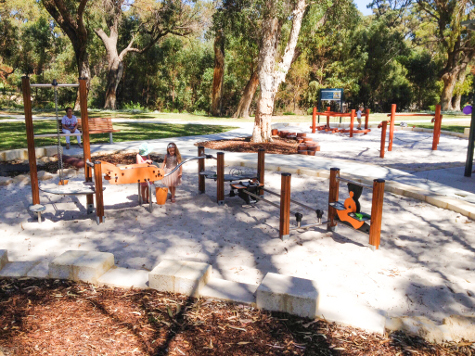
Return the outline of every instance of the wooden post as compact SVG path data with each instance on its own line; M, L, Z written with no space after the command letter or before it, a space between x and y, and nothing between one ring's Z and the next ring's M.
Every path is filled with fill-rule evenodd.
M380 154L380 158L384 158L385 152L385 144L387 128L387 121L383 121L382 124L381 141Z
M315 133L316 131L316 114L317 110L315 106L313 109L312 122L312 133Z
M103 194L102 169L100 160L99 161L94 162L94 182L96 202L96 218L98 224L104 222L104 216L105 218L104 209Z
M396 110L396 104L392 104L391 108L390 125L389 133L388 146L388 151L392 151L393 140L394 134L394 129Z
M218 152L217 155L217 201L218 205L223 205L224 203L224 152Z
M365 110L365 116L366 114L365 121L365 129L366 131L369 127L369 118L370 110L369 108ZM367 133L368 132L363 133L366 135Z
M35 151L34 132L32 115L31 94L30 82L28 76L22 76L22 87L24 104L24 108L26 131L27 137L28 157L30 170L30 174L32 197L32 205L40 204L39 193L39 189L37 173L36 156Z
M369 244L373 246L374 249L379 249L380 241L381 229L383 206L384 190L385 184L385 180L381 179L375 179L373 182L373 192L371 212L371 221L369 239Z
M441 112L441 105L437 104L439 105L436 105L434 125L433 133L433 137L432 150L437 150L437 147L439 142L441 131L441 123L442 119Z
M205 193L205 176L200 174L200 173L205 171L205 160L204 158L198 160L198 179L199 185L198 183L199 192L201 193ZM198 157L204 156L205 154L205 147L203 146L199 146L198 149Z
M79 78L79 83L80 105L81 116L83 143L83 152L85 179L86 182L92 182L92 168L86 164L87 160L91 161L91 153L90 146L89 127L87 105L87 78ZM86 196L87 202L87 213L89 214L93 212L94 197L91 193Z
M265 149L261 148L259 149L258 150L258 161L257 172L258 180L260 184L264 184L265 174ZM264 191L263 189L259 189L259 195L264 195Z
M290 210L291 188L291 173L281 173L281 189L280 212L279 237L283 240L289 239L290 225Z
M328 203L338 202L339 197L339 182L337 178L340 174L340 168L330 168L329 191L329 198ZM337 224L335 220L336 213L336 209L330 206L329 205L328 211L328 215L327 230L331 230L333 231Z
M327 128L331 127L330 126L330 114L329 116L330 111L330 107L328 107L327 106L326 111L328 114L326 115L327 121Z
M351 110L350 121L350 132L349 136L350 138L353 137L354 122L355 116L355 109L353 109Z

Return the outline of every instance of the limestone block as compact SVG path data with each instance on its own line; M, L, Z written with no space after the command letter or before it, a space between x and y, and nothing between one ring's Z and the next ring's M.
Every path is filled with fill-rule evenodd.
M6 161L6 156L5 151L1 151L0 154L0 161Z
M291 276L281 275L273 273L267 273L262 282L257 289L256 296L257 307L264 310L286 312L295 315L312 318L316 317L319 303L319 294L316 282L311 280Z
M385 184L385 191L397 195L403 195L405 189L404 188L405 186L399 183L392 181L386 181Z
M216 278L211 278L208 282L200 291L200 296L215 299L237 302L238 303L250 304L252 305L256 303L255 293L257 289L257 285L234 282Z
M144 289L148 288L148 271L144 270L129 269L116 267L113 267L110 269L98 279L97 283L100 285L104 285L113 287L128 288L137 288Z
M0 271L0 277L8 277L17 278L27 276L28 272L38 264L38 261L22 261L18 262L8 262Z
M330 171L328 170L318 170L317 172L317 176L323 178L327 178L327 180L330 176Z
M35 157L38 158L44 157L46 154L46 149L43 147L36 147L35 150ZM28 151L27 154L28 156Z
M179 293L191 296L198 296L201 290L210 278L212 270L212 266L205 263L189 261L184 261L164 260L149 273L149 287L161 291L166 292Z
M0 186L5 186L13 183L13 179L9 177L2 177L4 176L0 177Z
M386 317L378 311L374 309L358 303L352 300L348 300L344 298L323 297L320 301L318 312L318 315L328 321L343 325L355 327L371 332L377 333L381 335L384 334L386 321Z
M467 138L469 137L470 129L471 128L464 128L464 130L463 137Z
M275 165L269 164L266 163L265 166L265 170L276 172L279 171L280 167Z
M37 175L38 179L38 180L42 181L49 180L53 178L53 175L51 173L44 171L39 171Z
M114 264L114 258L113 254L93 251L73 250L69 250L54 259L49 265L49 274L51 278L68 279L76 281L80 280L93 283L97 282L98 278L110 269Z
M13 183L18 184L29 184L30 180L30 176L28 175L19 175L13 178Z
M443 320L443 324L448 330L451 339L457 342L461 341L462 339L473 342L475 341L475 317L455 315L451 315L451 316Z
M298 167L282 166L280 168L281 173L282 172L293 174L299 174L299 169Z
M426 199L426 195L429 195L430 193L422 189L415 187L411 187L407 189L404 189L403 192L403 196L411 198L422 201L425 201Z
M243 166L255 169L257 169L257 162L251 162L245 161Z
M308 168L300 167L297 169L299 170L299 174L303 174L309 176L314 176L312 177L318 176L318 172L319 171Z
M51 157L58 154L58 146L48 146L44 147L45 151L45 155L49 157ZM60 146L60 149L63 154L64 151L62 146Z
M452 341L448 328L444 325L440 325L431 320L426 317L421 316L415 317L404 316L399 318L389 318L386 321L386 328L390 330L400 330L420 337L428 341L435 342Z
M28 159L28 155L27 150L23 149L16 149L12 150L4 151L5 155L5 161L9 161L20 160Z
M447 209L448 207L448 202L443 199L446 197L434 194L430 194L426 196L426 202L432 205L436 206L440 208Z
M42 279L48 278L49 269L49 265L48 261L42 261L34 266L27 274L27 277L34 278L44 278Z
M475 216L475 207L474 205L464 201L455 198L445 197L445 202L446 200L448 204L447 209L454 211L468 217L472 217Z
M0 271L8 262L8 255L7 250L0 250Z

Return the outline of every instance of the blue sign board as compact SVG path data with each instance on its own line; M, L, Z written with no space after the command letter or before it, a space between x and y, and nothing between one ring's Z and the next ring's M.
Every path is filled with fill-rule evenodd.
M321 89L320 92L320 100L331 101L342 101L344 100L343 95L343 89Z

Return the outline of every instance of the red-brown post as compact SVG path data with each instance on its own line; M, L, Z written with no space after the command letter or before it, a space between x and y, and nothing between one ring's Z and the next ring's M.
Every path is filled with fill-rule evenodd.
M204 158L198 160L198 179L199 185L198 183L199 192L201 193L205 193L205 176L200 174L200 173L205 171L205 160ZM203 146L199 146L198 149L198 157L204 156L205 154L205 147Z
M92 168L86 164L86 161L91 161L90 141L89 132L89 126L87 106L87 78L79 78L79 83L80 105L82 127L83 145L83 157L85 164L85 182L92 182ZM92 194L87 194L87 201L88 213L92 213L94 198Z
M312 133L315 133L316 131L316 116L317 108L315 107L313 108L312 123Z
M350 119L350 132L349 136L350 138L353 137L354 122L355 116L355 109L353 109L351 110Z
M381 140L380 154L380 158L384 158L385 152L385 144L387 128L387 121L383 121L382 123Z
M217 201L218 205L223 205L224 203L224 152L218 152L217 155Z
M329 198L328 203L338 202L339 197L339 182L337 178L340 174L340 168L330 168L329 191ZM335 220L336 213L336 209L330 206L329 205L328 211L328 215L327 230L332 230L338 224Z
M371 213L371 221L369 239L369 244L373 246L375 249L379 249L381 232L382 217L385 180L381 179L375 179L373 182L373 193Z
M365 110L365 129L367 130L369 127L369 118L370 110L369 108ZM363 133L366 135L367 133L368 132Z
M394 134L394 129L396 110L396 104L392 104L391 108L390 125L389 133L388 146L388 151L392 151L393 140Z
M439 105L436 105L434 125L433 136L432 150L437 150L437 147L439 142L441 131L441 123L442 119L441 112L441 105L437 104Z
M32 115L31 94L30 82L28 76L22 76L22 86L24 105L24 109L26 130L27 138L28 156L30 171L30 175L32 195L32 205L40 204L39 193L39 189L37 173L36 156L35 151L34 132Z
M330 125L330 109L332 108L328 107L327 106L326 111L328 114L326 115L327 121L327 126L329 129Z
M283 240L289 239L290 225L290 210L291 188L291 173L281 173L281 189L280 212L279 237Z
M94 182L96 202L96 210L97 222L100 223L104 222L103 218L105 217L104 210L103 194L102 169L100 160L99 161L94 162Z
M258 180L260 184L264 184L265 174L265 149L261 148L259 149L258 150L258 161L257 172ZM259 195L264 195L264 191L263 189L259 189Z

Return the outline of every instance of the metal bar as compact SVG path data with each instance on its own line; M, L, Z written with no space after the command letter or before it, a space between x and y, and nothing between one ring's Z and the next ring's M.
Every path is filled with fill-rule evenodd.
M365 184L361 183L351 180L340 177L335 178L340 181L341 181L354 184L368 189L373 189L373 186L372 186Z
M163 176L166 177L172 174L178 170L182 165L190 161L200 159L212 158L215 159L215 158L209 155L203 155L205 156L194 157L187 159L183 161L179 164L171 171Z
M303 204L299 202L292 199L290 199L291 203L293 203L307 209L312 211L314 212L317 210L313 208ZM274 192L265 188L260 188L264 191L276 196L280 197L280 194Z
M55 87L79 87L79 84L59 84L55 85L51 84L32 84L29 86L34 87L50 88Z
M294 227L290 228L290 231L295 231L295 230L311 228L311 227L320 226L326 223L327 222L321 222L319 223L315 223L311 224L303 225L299 227Z
M242 191L247 194L251 196L260 201L261 200L277 208L280 208L280 205L271 201L261 197L261 196L256 195L244 189ZM290 210L290 213L295 215L297 212Z

